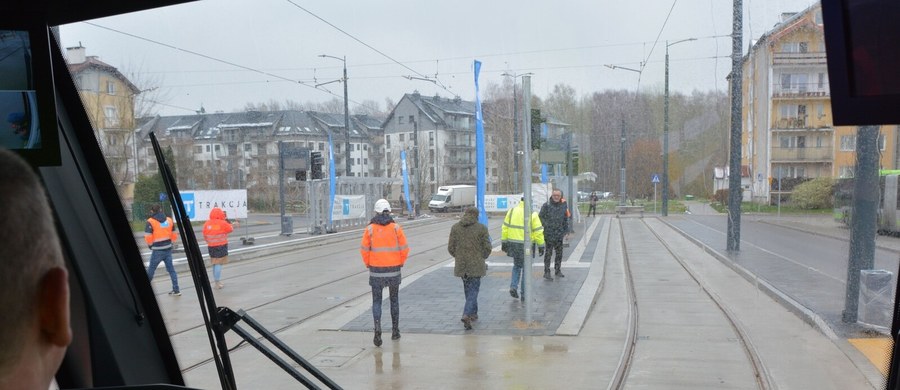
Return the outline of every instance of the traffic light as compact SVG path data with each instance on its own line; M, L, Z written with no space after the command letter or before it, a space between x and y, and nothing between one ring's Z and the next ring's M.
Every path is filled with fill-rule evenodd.
M310 154L311 164L310 162L311 172L311 179L323 179L323 165L324 161L321 152L311 152Z
M531 146L532 150L536 150L541 148L542 139L541 128L541 124L545 122L546 118L542 117L540 109L531 109Z
M577 175L579 172L579 146L576 144L570 144L570 148L568 152L571 153L571 165L569 168L569 175Z
M295 171L295 179L298 181L306 181L307 179L307 171L303 170L299 170Z

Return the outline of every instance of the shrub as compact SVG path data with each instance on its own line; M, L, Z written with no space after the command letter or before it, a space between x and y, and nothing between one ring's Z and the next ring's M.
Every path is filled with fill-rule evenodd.
M830 177L820 177L803 183L796 186L793 191L790 198L792 204L801 209L825 209L833 207L832 195L833 193L834 180Z
M715 192L713 196L713 200L723 205L727 204L729 194L729 190L727 189L720 189Z

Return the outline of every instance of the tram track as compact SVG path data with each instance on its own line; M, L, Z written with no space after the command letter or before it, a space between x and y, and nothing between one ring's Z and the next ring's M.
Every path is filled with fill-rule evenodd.
M776 388L747 331L730 308L723 301L698 275L685 260L672 249L654 228L642 218L628 218L626 219L617 219L621 245L623 266L625 277L628 313L628 323L626 329L623 351L613 376L608 385L607 389L623 389L631 378L632 371L636 366L635 358L639 349L661 325L648 320L643 322L647 335L642 334L640 309L651 310L657 309L667 303L661 303L656 300L649 300L643 308L639 303L638 283L645 284L656 282L647 277L637 281L634 271L634 260L630 254L635 252L634 247L647 243L628 244L625 239L626 226L631 230L646 229L654 239L653 244L661 245L667 255L665 259L674 261L679 269L699 288L728 324L735 339L740 345L757 389L767 390ZM651 345L653 341L647 341L647 348L657 348L656 354L666 353L659 344ZM693 342L688 336L684 340L674 340L689 345ZM658 294L666 294L668 291L654 291ZM646 375L647 370L643 370L640 375ZM657 263L659 267L665 267L663 263ZM707 359L718 359L717 355ZM678 358L671 356L672 362ZM711 367L710 372L716 371ZM634 233L628 235L634 237Z

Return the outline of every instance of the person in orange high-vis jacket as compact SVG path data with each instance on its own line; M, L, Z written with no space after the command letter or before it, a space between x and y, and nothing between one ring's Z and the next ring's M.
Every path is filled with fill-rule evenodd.
M181 294L178 284L177 274L173 265L172 254L173 245L177 239L177 235L174 222L162 212L162 208L159 204L155 204L150 207L151 217L147 219L145 227L145 240L151 250L151 256L149 266L147 272L149 280L152 281L156 269L160 262L164 262L172 282L172 289L168 295L180 296Z
M360 252L364 263L370 272L369 283L372 289L372 311L374 322L374 345L379 347L382 343L381 334L382 295L384 287L389 287L390 310L392 321L392 340L400 339L399 324L399 288L401 281L401 269L407 259L409 251L405 235L400 225L396 223L390 215L391 209L389 202L383 198L375 202L374 209L376 214L365 229L362 239Z
M220 208L215 207L210 211L209 218L205 223L203 227L203 236L207 243L209 256L212 264L215 287L219 290L225 286L221 281L221 272L224 264L228 263L228 234L234 230L232 225L227 219L226 213ZM237 221L235 221L235 226L237 225Z

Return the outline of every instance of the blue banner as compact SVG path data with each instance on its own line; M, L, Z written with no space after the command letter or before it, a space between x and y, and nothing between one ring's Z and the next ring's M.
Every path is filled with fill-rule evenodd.
M543 184L547 184L549 180L548 179L548 165L545 163L541 163L541 181ZM541 123L541 137L545 139L548 137L548 129L546 123Z
M409 210L410 215L413 215L413 211L409 195L409 182L407 166L406 153L405 151L401 150L400 154L401 170L402 177L403 183L403 192L406 202L407 209Z
M475 60L474 65L475 99L476 149L476 193L477 191L476 205L479 211L479 222L488 227L488 221L484 205L484 201L486 185L485 170L486 170L484 136L484 129L481 104L479 94L479 85L478 81L481 65L481 61Z
M328 218L328 227L332 226L334 206L335 196L335 184L336 178L335 171L334 156L332 136L329 132L328 137L329 170L329 187Z

